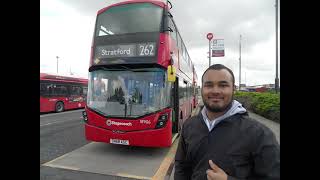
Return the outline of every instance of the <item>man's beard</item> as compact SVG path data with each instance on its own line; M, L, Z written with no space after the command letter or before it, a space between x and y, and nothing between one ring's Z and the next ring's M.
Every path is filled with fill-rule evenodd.
M214 106L216 105L211 106L205 101L203 101L204 105L208 111L215 113L222 112L223 112L231 108L233 100L233 94L231 100L228 105L222 107ZM204 99L203 96L202 99Z
M232 101L226 106L222 107L210 106L207 102L203 102L204 104L204 105L208 111L216 113L225 111L231 107L232 105Z

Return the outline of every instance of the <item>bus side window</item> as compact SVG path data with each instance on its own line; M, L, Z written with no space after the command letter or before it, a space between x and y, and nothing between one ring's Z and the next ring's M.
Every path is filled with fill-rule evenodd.
M65 85L63 84L59 84L61 85L57 85L56 89L58 90L58 94L62 96L67 96L68 92L67 94L67 89Z
M82 87L83 92L82 93L82 97L83 95L85 99L86 98L88 89L87 87Z
M188 91L187 86L187 82L185 81L183 81L184 97L184 101L188 100L187 99L187 89Z
M179 84L179 103L180 105L187 100L187 82L183 80L178 80L180 81Z
M173 31L174 32L170 32L170 35L174 40L176 42L176 46L178 47L177 34L177 32L174 24L171 18L169 18L169 26Z
M178 31L177 35L179 36L177 36L178 40L178 48L180 52L179 54L181 58L182 56L182 51L183 53L182 46L182 40L180 35Z
M67 96L68 92L67 91L67 87L66 86L62 86L61 90L62 88L62 94L66 96Z
M60 84L57 84L53 87L55 87L54 90L54 94L58 96L65 96L66 94L65 93L64 86Z
M81 96L79 95L81 95L81 91L80 87L76 86L72 86L71 89L71 95Z
M186 83L186 97L188 100L190 96L189 95L189 83Z
M179 100L183 100L183 88L182 84L183 84L181 80L179 80Z
M47 94L48 96L52 96L53 94L53 84L47 84Z
M45 96L47 94L46 91L46 87L44 83L40 83L40 94L41 96Z

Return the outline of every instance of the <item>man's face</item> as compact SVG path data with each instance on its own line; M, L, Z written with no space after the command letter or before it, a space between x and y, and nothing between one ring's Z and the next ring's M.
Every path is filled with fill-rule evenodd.
M232 79L232 75L225 69L220 69L222 70L208 70L203 77L202 88L201 93L202 91L202 96L203 102L205 106L209 111L214 112L221 112L225 111L229 104L232 102L233 98L234 88Z

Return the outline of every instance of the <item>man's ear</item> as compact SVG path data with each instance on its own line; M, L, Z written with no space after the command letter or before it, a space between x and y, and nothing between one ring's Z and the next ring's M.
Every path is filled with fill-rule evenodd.
M233 85L233 92L235 95L236 91L236 87L237 86Z

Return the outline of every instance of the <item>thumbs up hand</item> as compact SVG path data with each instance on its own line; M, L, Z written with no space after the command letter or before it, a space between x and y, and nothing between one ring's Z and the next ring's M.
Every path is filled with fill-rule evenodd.
M227 180L227 175L222 169L212 162L212 160L209 160L209 164L211 168L206 171L207 175L207 179L210 180Z

